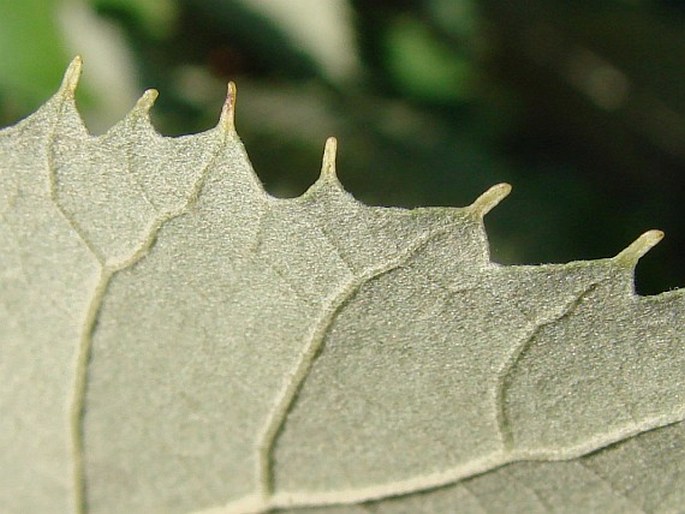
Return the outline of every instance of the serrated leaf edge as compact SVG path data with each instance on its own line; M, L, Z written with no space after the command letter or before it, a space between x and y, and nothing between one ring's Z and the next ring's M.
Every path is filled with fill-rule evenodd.
M649 431L682 421L685 417L685 408L673 415L650 418L628 430L619 430L588 441L561 453L557 450L526 452L515 450L503 450L446 471L382 485L327 493L273 492L270 468L270 450L282 426L282 422L301 383L294 379L281 395L260 438L259 450L260 454L258 475L262 489L259 493L216 507L198 510L193 514L263 513L276 509L296 507L355 504L440 488L518 461L556 461L573 459L599 451L605 447ZM169 213L159 216L152 225L149 239L125 261L111 264L104 262L91 247L91 253L104 265L86 316L84 335L80 345L74 396L71 403L71 423L74 447L77 512L86 512L82 438L83 403L86 384L91 338L102 300L113 275L143 258L161 225L179 213ZM321 322L316 324L298 366L304 380L311 364L325 337L326 320L345 302L345 298L367 280L394 268L416 248L436 234L431 233L413 243L406 252L346 284L331 296ZM338 190L365 207L344 189L337 176L335 162L338 141L331 136L325 143L320 176L307 192L297 198L284 200L273 197L262 188L263 195L271 202L296 201L321 189ZM664 237L663 231L653 229L645 232L610 260L617 266L632 269L642 257ZM491 187L468 206L462 209L481 219L511 192L511 185L504 183ZM238 137L235 128L235 113L237 89L233 82L229 82L225 101L215 130L219 130L227 137ZM56 96L63 101L73 100L78 85L83 63L81 57L77 55L68 66ZM149 112L158 96L157 90L150 89L145 91L126 117L144 116L149 122ZM669 293L685 294L685 290L678 289ZM455 208L426 208L434 210L452 210ZM192 203L198 191L187 199ZM90 248L89 242L81 236L85 244ZM196 181L201 185L203 176Z

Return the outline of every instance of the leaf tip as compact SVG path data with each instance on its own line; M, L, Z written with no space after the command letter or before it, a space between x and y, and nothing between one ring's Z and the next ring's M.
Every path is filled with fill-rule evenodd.
M492 187L478 197L468 208L477 215L482 218L488 213L507 196L508 196L511 191L512 187L509 183L500 183Z
M67 68L64 75L60 89L60 93L73 96L78 85L82 69L82 59L80 55L76 55Z
M219 125L227 132L235 132L235 111L237 92L237 87L233 81L229 81L227 87L227 92L226 99L222 108Z
M664 235L664 232L660 230L649 230L641 235L632 243L614 258L617 261L624 262L632 266L636 264L638 260L663 239Z

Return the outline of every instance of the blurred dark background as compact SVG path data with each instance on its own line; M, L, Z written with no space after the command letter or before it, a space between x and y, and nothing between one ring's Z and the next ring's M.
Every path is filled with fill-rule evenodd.
M637 290L645 295L685 285L685 41L685 2L666 0L551 1L463 0L0 0L0 126L10 125L28 114L55 92L68 61L78 52L86 62L78 101L91 132L101 133L123 116L146 87L156 87L161 94L152 115L160 133L171 135L205 130L216 123L228 79L238 83L237 127L266 189L276 196L297 196L317 178L324 139L331 134L339 138L338 172L344 185L360 200L380 206L466 205L492 184L507 180L515 186L512 195L487 217L494 261L505 263L561 262L614 255L647 229L662 228L668 237L638 264Z

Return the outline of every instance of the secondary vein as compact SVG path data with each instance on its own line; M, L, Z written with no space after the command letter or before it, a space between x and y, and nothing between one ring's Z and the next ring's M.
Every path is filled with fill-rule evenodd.
M327 334L335 319L344 306L348 303L365 283L400 266L433 238L448 230L444 228L439 230L425 233L417 238L406 248L395 257L365 271L347 281L330 296L322 309L321 315L312 326L301 354L289 380L279 394L274 407L268 416L257 446L258 454L256 474L262 500L266 505L274 492L273 449L278 436L283 429L284 423L322 348Z

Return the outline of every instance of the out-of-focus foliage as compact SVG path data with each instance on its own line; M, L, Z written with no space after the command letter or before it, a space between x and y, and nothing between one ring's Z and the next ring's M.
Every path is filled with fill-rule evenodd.
M41 104L47 96L53 93L63 73L66 60L55 21L55 0L38 0L16 1L2 0L0 4L0 103L1 121L5 122L26 115L27 110Z
M553 262L612 255L646 228L664 229L668 238L638 267L639 291L654 292L685 284L685 213L682 200L685 179L685 10L679 2L660 0L589 2L477 0L328 1L296 0L278 3L261 0L54 0L42 3L5 0L0 7L0 122L7 125L33 110L57 85L58 78L72 54L83 53L86 60L87 121L97 132L115 121L134 100L129 84L160 89L161 95L153 112L159 130L169 135L201 130L215 124L227 80L235 80L239 88L238 130L268 191L288 197L302 192L316 177L322 141L330 134L340 139L339 171L345 186L365 202L389 205L465 205L491 184L507 180L515 186L514 194L488 222L496 260L503 262ZM109 28L87 31L74 38L74 12ZM123 63L116 78L96 79L115 63ZM123 91L116 102L110 101L114 91Z

